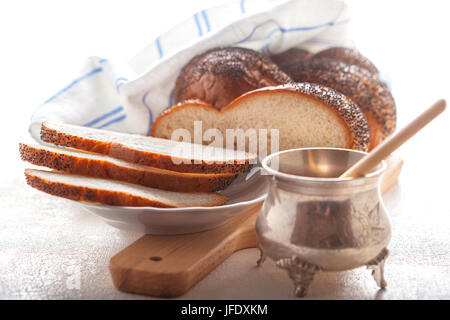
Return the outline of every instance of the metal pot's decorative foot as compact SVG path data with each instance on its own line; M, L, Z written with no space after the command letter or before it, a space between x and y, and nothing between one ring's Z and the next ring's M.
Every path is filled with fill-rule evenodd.
M367 268L372 270L372 275L374 278L378 286L382 289L384 289L387 285L387 283L384 278L384 264L389 254L388 248L384 248L377 257L367 263Z
M257 266L259 267L265 262L266 258L266 256L263 250L259 244L258 247L258 248L260 252L260 257L258 261L257 262Z
M320 271L320 268L317 266L302 260L297 256L292 256L291 258L287 258L278 260L275 264L279 267L287 270L289 277L293 280L295 287L294 293L298 297L302 297L306 296L309 287L313 279L315 274Z

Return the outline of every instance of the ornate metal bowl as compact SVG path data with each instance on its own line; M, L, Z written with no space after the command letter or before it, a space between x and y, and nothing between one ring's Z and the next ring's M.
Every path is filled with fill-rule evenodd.
M315 273L321 271L339 271L351 269L366 265L372 269L375 279L380 287L386 286L383 275L384 262L388 254L387 246L391 236L391 229L379 189L381 178L386 166L384 162L374 170L362 178L336 178L366 153L346 149L326 148L310 148L283 151L266 157L262 164L270 182L269 194L258 217L256 226L261 254L258 264L262 263L267 256L274 260L280 268L286 269L295 286L295 294L300 297L305 296Z

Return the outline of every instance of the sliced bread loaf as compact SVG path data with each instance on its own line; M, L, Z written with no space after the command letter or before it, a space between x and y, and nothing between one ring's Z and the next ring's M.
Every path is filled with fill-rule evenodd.
M306 83L301 83L282 86L263 88L246 93L219 111L211 106L189 102L172 107L157 118L152 127L150 135L162 138L170 138L175 128L183 128L193 132L194 128L194 121L202 121L203 130L214 128L218 129L225 138L227 129L241 129L245 131L255 128L258 134L260 129L279 129L279 150L304 147L340 147L367 151L369 143L369 128L365 117L359 107L348 98L332 89L321 85ZM269 135L267 145L271 147L272 143Z
M238 173L249 170L256 161L256 155L243 152L238 152L207 146L137 135L128 134L73 125L43 121L41 129L41 140L56 145L69 147L105 155L132 163L180 172L201 173Z
M59 172L25 169L26 182L32 187L52 195L78 201L119 206L147 206L167 208L222 205L227 201L227 197L216 193L183 193L163 190L145 187L118 181L74 175Z
M72 149L51 147L49 146L34 146L20 143L20 154L23 161L26 161L38 166L43 166L49 168L74 174L109 179L118 180L171 191L190 192L210 192L222 190L228 186L238 176L234 174L209 174L183 173L155 168L128 163L108 156L79 151Z

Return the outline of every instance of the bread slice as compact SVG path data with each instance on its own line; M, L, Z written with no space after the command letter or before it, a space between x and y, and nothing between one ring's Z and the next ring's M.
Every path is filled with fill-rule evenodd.
M168 208L223 205L227 200L227 197L216 193L183 193L163 190L135 185L133 184L111 180L87 177L52 171L45 171L30 169L26 169L25 174L28 185L39 190L49 194L73 200L85 202L119 206L146 206Z
M118 180L166 190L184 192L188 191L193 192L211 192L221 190L227 187L238 176L234 174L208 174L182 173L132 164L103 155L77 151L73 149L51 147L49 146L34 146L22 143L20 145L20 153L22 160L38 166L43 166L49 168L74 174L109 179Z
M247 171L257 162L256 155L218 148L189 143L122 133L73 125L44 121L41 127L41 139L45 142L101 154L132 163L180 172L201 173L238 173Z
M368 124L364 115L358 106L342 94L330 88L316 84L304 83L297 84L263 88L246 93L219 111L211 106L189 102L174 106L158 117L154 123L150 134L155 137L168 138L176 128L184 128L193 133L193 121L202 121L203 130L217 128L225 138L227 129L235 129L240 128L246 131L250 129L279 129L279 150L306 147L339 147L367 151L370 137ZM271 146L272 142L269 135L267 145Z

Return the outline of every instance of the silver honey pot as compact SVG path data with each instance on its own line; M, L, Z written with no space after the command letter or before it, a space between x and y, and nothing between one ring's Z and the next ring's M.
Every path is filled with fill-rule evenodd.
M278 267L286 269L295 286L295 296L304 297L315 274L320 271L340 271L352 269L366 265L370 269L378 285L383 289L386 285L384 278L384 263L388 254L387 246L391 236L391 229L379 189L382 175L386 167L385 161L366 176L358 178L336 178L365 155L365 153L347 149L325 148L309 148L288 150L273 154L265 158L262 164L270 183L270 191L258 216L256 226L261 256L258 265L262 264L267 256L275 261Z

